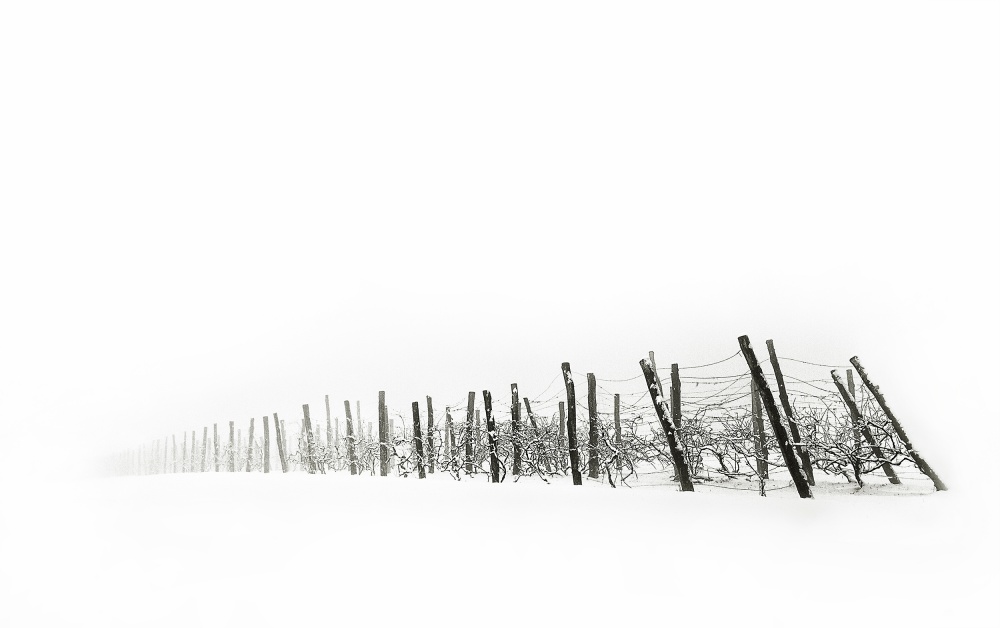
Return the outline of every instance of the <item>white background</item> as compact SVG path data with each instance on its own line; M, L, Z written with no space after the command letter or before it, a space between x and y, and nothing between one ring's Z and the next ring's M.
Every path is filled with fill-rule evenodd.
M0 408L3 484L81 473L99 455L203 425L278 412L297 418L300 404L358 398L370 412L381 389L397 409L429 395L444 399L519 382L525 395L551 381L563 360L604 377L632 377L649 349L664 363L698 364L729 356L745 332L759 349L772 337L783 354L838 365L859 354L928 458L954 489L980 505L984 524L996 521L997 384L1000 380L1000 47L997 2L272 2L7 2L0 9Z

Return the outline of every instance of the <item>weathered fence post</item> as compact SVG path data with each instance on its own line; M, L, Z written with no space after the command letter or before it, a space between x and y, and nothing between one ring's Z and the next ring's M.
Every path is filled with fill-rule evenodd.
M335 462L334 457L337 450L337 439L333 424L332 415L330 410L329 395L324 396L326 415L326 433L327 453L328 465L331 471L335 469Z
M931 479L936 490L941 491L947 490L946 486L915 448L897 419L889 408L885 399L878 387L872 383L856 355L849 360L856 369L863 382L873 395L892 425L907 451L921 472Z
M567 463L566 454L563 453L567 450L566 439L566 422L565 401L560 401L558 405L559 413L559 421L558 434L557 449L559 464L564 474Z
M672 420L675 428L679 430L682 426L681 395L681 381L679 375L679 367L677 363L672 363L671 368L670 407Z
M588 441L588 474L591 479L598 479L600 476L599 461L599 421L597 408L596 391L596 378L594 373L587 373L588 391L589 436Z
M517 476L521 474L522 453L521 438L520 404L517 384L512 382L511 387L512 402L511 403L511 435L513 451L512 471L512 475Z
M270 473L270 451L269 442L270 438L269 433L269 417L265 415L262 419L263 425L263 449L262 453L263 463L263 473Z
M776 438L783 458L800 498L812 498L812 493L794 451L789 441L787 432L781 422L773 396L765 379L760 365L750 344L749 337L745 335L739 337L738 341L753 378L757 383L758 393L763 403Z
M187 450L187 434L185 430L183 439L182 450L182 472L187 472L189 469Z
M794 447L802 462L803 471L810 486L815 486L815 482L810 455L806 447L802 445L797 420L794 415L789 399L780 365L771 339L766 340L770 360L777 384L780 401L787 418L791 435L795 443Z
M172 433L171 437L172 443L172 472L177 474L177 468L178 464L176 441L176 435Z
M412 402L413 425L413 443L416 454L416 461L418 472L418 478L422 479L426 479L426 473L424 467L424 453L419 412L419 402Z
M855 451L860 451L861 447L861 435L859 423L852 421L853 432L855 447ZM847 386L851 397L856 399L853 371L852 369L846 369L847 379Z
M768 468L768 452L766 444L766 438L762 418L762 410L758 387L755 379L751 379L751 398L752 420L753 430L755 442L755 453L757 474L763 480L769 479Z
M379 391L378 400L379 440L379 452L380 476L384 477L388 475L389 465L389 433L388 435L389 425L385 400L385 391Z
M665 435L680 485L681 491L690 492L694 490L687 463L677 441L675 428L673 423L668 401L663 398L656 376L656 372L651 362L645 359L641 359L640 364L652 402Z
M278 414L274 412L273 417L275 429L275 433L280 465L281 463L282 473L288 473L288 468L286 454L286 441L283 428L283 421L279 422Z
M620 417L620 395L617 393L614 394L614 406L613 410L614 414L615 445L618 451L616 458L616 468L619 472L623 469L622 452L622 441Z
M582 485L582 476L580 471L578 446L576 426L576 408L575 387L569 362L564 362L561 366L567 396L566 405L568 412L568 417L566 423L569 446L568 444L572 480L574 485Z
M350 402L346 399L344 402L346 421L346 432L347 450L350 474L354 475L358 474L356 451L356 438L354 433L352 416ZM357 429L360 434L360 421Z
M427 426L427 434L426 434L428 454L428 473L433 474L435 471L435 461L436 455L433 436L434 426L434 416L431 396L426 396L427 412L428 417Z
M235 472L235 467L236 459L235 455L236 451L235 446L235 421L229 421L229 440L227 468L228 472Z
M467 476L473 474L473 421L475 401L475 392L471 390L468 394L467 412L464 432L465 440L465 468Z
M207 447L208 439L208 427L205 425L203 433L202 449L201 454L201 472L207 472L207 455L208 451Z
M448 470L454 472L457 468L456 459L457 454L456 439L454 431L454 426L453 419L450 413L450 407L446 407L445 444L448 455Z
M492 483L500 483L500 466L498 446L498 432L495 420L492 413L492 401L490 391L484 389L483 393L486 422L488 444L490 459L490 477Z
M214 471L219 473L220 467L220 450L218 432L218 424L213 422L213 443L214 465Z
M901 483L892 466L885 457L884 453L874 438L856 403L854 396L846 389L842 380L835 370L831 370L831 375L836 386L850 413L852 422L860 431L869 445L874 456L882 461L880 466L892 485Z
M248 435L248 446L247 453L246 472L250 472L252 469L254 439L254 417L251 417Z
M317 471L314 453L313 435L312 430L313 430L310 418L309 404L302 404L303 412L302 431L305 448L305 452L306 466L308 473L313 474Z

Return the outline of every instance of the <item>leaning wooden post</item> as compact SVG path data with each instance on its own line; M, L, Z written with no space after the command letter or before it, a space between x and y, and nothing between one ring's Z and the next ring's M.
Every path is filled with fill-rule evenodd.
M802 445L797 421L790 403L781 369L772 340L768 338L766 342L772 367L778 388L779 398L788 421L790 433L793 440L795 449L801 459L803 471L810 486L816 486L809 451Z
M677 441L675 428L672 421L668 400L663 399L659 386L656 380L656 373L650 361L642 358L640 365L644 375L649 393L659 421L664 432L680 485L681 491L690 492L694 490L687 463Z
M856 393L853 374L853 369L846 369L847 379L847 388L852 398L856 399ZM859 423L852 421L853 432L855 444L855 450L858 451L861 449L861 435Z
M265 415L262 419L263 423L263 450L262 454L263 462L263 473L270 473L270 451L269 442L270 438L269 433L269 417Z
M842 380L835 370L831 370L831 375L836 386L850 413L852 423L857 426L872 450L872 454L881 461L881 467L891 484L900 484L901 482L892 466L885 457L884 453L875 440L856 403L854 396L846 389Z
M751 399L752 421L755 444L755 453L757 474L763 480L769 479L768 468L768 453L762 418L762 410L759 392L756 381L757 380L751 379Z
M279 423L279 419L277 413L273 413L273 417L275 429L276 444L278 449L279 459L283 473L288 473L288 467L286 455L287 445L283 428L283 421Z
M475 400L475 392L471 390L468 394L467 412L464 432L465 448L465 468L466 474L471 475L473 472L473 423Z
M308 403L303 405L303 414L302 431L305 448L305 452L306 466L308 473L313 474L316 472L316 462L314 454L314 448L312 428Z
M423 479L427 478L424 466L424 453L420 421L419 402L414 401L412 404L413 426L413 445L416 452L416 463L418 471L418 478Z
M888 406L884 396L880 392L878 387L872 383L856 355L850 359L851 364L857 369L858 373L866 387L870 390L882 409L912 459L921 472L931 479L936 490L941 491L947 490L946 486L915 448L897 419Z
M512 475L517 476L521 474L522 453L521 438L520 403L517 384L512 382L511 387L512 402L511 403L511 435L513 451L512 471Z
M347 450L350 474L355 476L358 472L356 453L356 440L353 428L353 423L350 402L346 399L344 402L346 421L346 432ZM358 430L360 433L360 422Z
M432 401L431 396L426 396L427 412L428 416L426 437L427 441L428 459L428 473L433 474L435 471L435 460L436 456L435 452L433 435L434 425L434 419Z
M622 441L620 415L620 395L615 392L613 409L614 415L615 445L618 451L616 458L616 470L621 471L623 466L622 455Z
M380 476L384 477L388 475L389 465L389 454L388 445L389 441L387 412L385 398L385 391L379 391L378 397L379 429L379 450Z
M588 443L588 474L591 479L598 479L600 476L599 461L599 424L596 395L596 376L592 373L587 373L588 391L588 404L589 426Z
M483 394L486 419L487 436L490 459L490 477L492 483L500 483L500 466L498 446L498 432L495 420L492 413L492 403L490 391L484 389Z
M567 429L569 455L573 485L582 485L582 476L580 471L576 424L576 408L575 387L569 362L564 362L561 366L567 395L566 406L568 410L568 415L566 423Z
M788 438L788 434L782 423L772 394L764 376L760 365L750 344L749 337L745 335L739 337L738 341L742 352L758 388L758 393L763 403L776 438L783 458L800 498L812 498L811 490Z

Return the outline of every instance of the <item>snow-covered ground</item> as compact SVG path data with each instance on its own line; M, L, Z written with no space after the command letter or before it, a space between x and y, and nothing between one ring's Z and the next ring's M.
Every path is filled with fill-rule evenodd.
M860 495L819 486L816 500L798 500L792 491L773 491L764 499L749 491L707 491L684 495L667 486L614 490L600 484L521 482L490 485L481 479L456 482L439 474L427 480L303 474L210 473L80 480L61 484L40 484L8 496L2 514L4 615L14 619L7 626L196 626L341 625L472 626L617 625L654 621L656 625L747 626L826 626L896 624L911 626L993 626L997 622L996 517L972 496L961 492L929 493L916 482L908 495L888 495L877 481Z

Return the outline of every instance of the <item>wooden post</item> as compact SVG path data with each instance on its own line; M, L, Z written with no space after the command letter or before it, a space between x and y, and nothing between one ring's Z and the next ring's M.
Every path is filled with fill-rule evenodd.
M766 445L766 439L762 417L762 408L756 380L751 379L751 397L752 419L755 449L756 470L759 477L764 480L769 479L768 468L768 451Z
M592 373L587 373L588 391L589 430L588 449L588 474L591 479L599 479L600 475L599 462L599 422L597 409L596 392L596 376Z
M275 434L280 464L282 469L282 473L288 473L288 468L286 455L287 445L283 428L283 421L279 423L279 419L277 413L273 413L273 417L275 429Z
M426 396L427 412L428 417L427 424L427 431L426 438L427 442L428 472L432 475L435 471L435 461L436 455L433 436L434 424L434 416L431 396Z
M862 435L860 427L860 411L857 417L852 413L851 415L852 421L852 429L854 440L854 452L860 452L862 445ZM847 369L847 379L848 391L851 397L856 399L853 373L853 369ZM860 476L860 470L856 468L855 471L856 475ZM860 485L860 478L858 478L859 482Z
M302 431L305 448L305 456L307 472L311 474L315 474L316 470L315 451L313 441L312 425L310 419L309 404L303 404L303 414Z
M812 493L794 451L789 441L787 432L781 422L773 396L765 379L760 365L750 344L748 337L744 335L739 337L738 341L753 378L757 383L759 397L763 403L776 438L783 458L800 498L812 498Z
M213 443L214 465L214 471L219 473L220 467L220 450L218 432L218 424L213 422Z
M676 431L672 421L672 417L667 400L663 399L662 394L656 379L656 372L651 362L643 358L640 363L651 399L667 441L671 456L680 484L681 491L690 493L694 490L688 467L676 438Z
M385 397L385 391L379 391L378 400L379 424L379 448L380 476L384 477L388 475L389 465L389 435L388 433L389 427Z
M445 447L447 452L448 468L451 471L455 471L457 466L455 459L457 455L456 439L454 431L454 424L452 416L450 413L450 407L446 407L445 440Z
M677 363L672 363L671 368L670 408L673 423L676 429L680 429L682 425L681 398L681 381L679 375L679 368Z
M208 448L207 450L208 436L208 427L205 425L203 433L202 449L201 454L201 472L207 472L207 456Z
M876 399L910 456L914 461L919 470L932 480L936 490L941 491L948 490L943 482L915 448L898 420L889 408L885 399L878 387L872 383L856 355L849 360L856 369L863 382Z
M622 446L622 441L620 417L620 396L617 392L614 396L614 417L615 443L618 453L616 463L616 469L621 472L623 465L621 454Z
M169 445L165 437L164 441L163 460L163 474L167 474L168 464L168 451Z
M772 340L766 340L770 360L777 384L780 401L788 421L790 433L795 444L794 447L802 462L802 467L809 485L816 486L809 452L801 443L801 438L798 428L798 424L792 409L787 392L781 369Z
M483 394L486 419L487 435L490 459L490 477L492 483L500 483L500 466L498 446L498 432L495 420L492 414L492 403L490 391L484 389Z
M569 444L569 454L572 479L574 485L582 485L582 476L580 470L578 445L576 427L576 408L575 387L569 362L565 362L561 365L567 396L566 406L568 410L568 415L566 424Z
M561 400L558 405L559 411L558 445L558 454L560 467L562 468L564 473L567 463L566 454L563 452L567 450L566 441L566 421L565 402Z
M887 460L882 450L878 445L862 416L854 397L845 387L843 382L835 370L831 370L831 375L836 386L850 413L852 423L856 425L868 443L874 456L883 461L880 466L892 485L901 483L892 466Z
M416 454L416 463L418 471L418 478L423 479L427 478L424 466L424 453L420 421L419 402L414 401L412 404L413 426L413 443Z
M185 430L184 435L182 449L182 472L187 472L188 470L187 442L187 435Z
M235 472L235 467L236 459L235 455L236 451L235 446L235 421L229 421L229 436L228 459L227 470L230 472Z
M475 392L471 390L468 394L467 411L465 426L465 468L466 474L471 475L473 472L473 419L475 403Z
M512 382L511 387L512 402L511 403L511 435L513 452L512 471L512 475L517 476L521 475L522 452L521 439L520 404L517 384Z
M269 442L270 438L269 433L269 417L265 415L262 419L263 425L263 450L262 454L263 462L263 473L270 473L270 451Z
M344 402L346 421L346 431L347 451L350 475L355 475L358 473L356 453L356 439L354 434L352 416L350 402L346 399ZM360 432L360 422L358 431Z
M248 435L248 446L247 451L246 472L250 472L252 469L254 439L254 417L251 417Z
M655 381L662 396L666 390L663 386L660 378L659 373L657 368L653 351L649 351L648 356L649 361L652 369L655 376Z
M177 458L176 435L174 434L171 435L172 445L172 472L177 474Z

